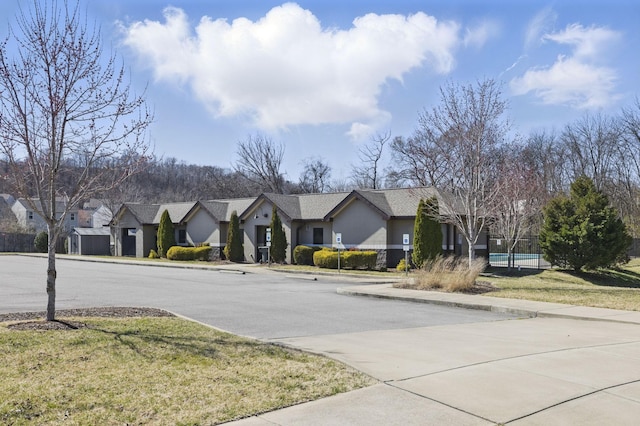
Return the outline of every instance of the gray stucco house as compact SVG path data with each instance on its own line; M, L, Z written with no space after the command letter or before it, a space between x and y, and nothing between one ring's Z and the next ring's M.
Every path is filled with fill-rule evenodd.
M287 262L293 262L292 249L298 245L336 247L336 234L341 234L343 247L347 249L374 250L378 252L378 267L393 267L404 257L403 244L403 235L408 233L413 240L413 227L420 198L442 197L434 188L402 188L378 190L356 190L349 192L322 194L299 194L289 195L264 193L255 198L201 201L181 203L155 204L124 203L110 223L115 255L145 257L156 247L156 234L162 212L167 209L176 230L176 240L179 245L196 245L207 243L214 248L214 257L218 259L225 244L231 213L235 210L238 214L243 235L244 258L248 262L266 261L266 235L272 219L272 212L274 205L281 219L288 244L286 255ZM443 238L442 247L445 253L462 254L467 250L454 225L442 223ZM487 255L486 235L483 235L476 247L479 255Z

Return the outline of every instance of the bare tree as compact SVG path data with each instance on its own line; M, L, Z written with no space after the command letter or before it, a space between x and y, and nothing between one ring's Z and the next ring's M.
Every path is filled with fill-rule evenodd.
M529 169L535 170L537 175L540 177L547 200L556 196L567 192L571 181L571 175L567 167L568 157L566 148L561 142L555 133L543 130L532 133L525 143L520 160L526 164Z
M495 184L495 196L492 204L491 227L492 234L504 241L507 250L508 268L513 266L512 254L516 246L522 237L526 235L539 220L542 206L546 197L544 189L543 176L535 166L526 161L528 151L514 144L504 147Z
M331 174L331 167L320 158L308 158L303 161L303 171L300 177L299 186L303 193L321 193L326 192L329 188L329 181Z
M366 189L380 189L382 185L381 159L384 151L384 147L390 139L390 132L383 134L378 134L372 137L369 143L359 149L358 153L359 165L352 165L353 170L351 178L355 187Z
M126 178L137 171L147 152L146 130L152 119L141 96L134 95L125 79L124 67L117 64L115 54L103 55L99 26L88 26L77 4L35 1L28 11L21 9L17 15L17 26L9 29L9 35L0 48L0 149L7 159L11 173L8 178L14 191L28 202L30 207L46 221L49 235L47 281L47 320L54 320L56 287L55 244L62 232L65 218L70 209L81 200L120 184ZM75 183L66 190L60 185L62 181Z
M412 177L418 184L436 186L444 195L439 200L439 220L455 225L467 242L469 263L475 258L475 246L491 215L491 207L495 197L495 182L498 147L503 143L509 128L509 123L504 117L506 103L502 98L500 86L494 80L483 80L474 85L455 85L451 83L440 89L440 104L429 111L425 110L419 117L419 126L411 144L401 146L405 150L399 155L408 156L427 156L420 164L421 169L408 170L406 176Z
M640 233L640 205L636 202L640 197L640 99L636 98L634 104L630 107L623 109L620 120L623 141L621 158L625 159L617 165L626 196L627 202L624 206L619 206L619 210L625 219L636 238Z
M570 181L574 181L581 176L586 176L592 179L598 191L602 191L614 176L616 162L620 161L620 145L622 138L621 128L615 118L601 114L585 114L582 118L566 126L561 136L562 141L566 147L570 166L573 173Z
M267 137L260 135L255 136L249 136L247 140L238 142L237 151L236 153L238 158L234 166L235 170L249 180L257 185L265 191L280 193L284 193L284 177L280 171L281 166L284 154L284 145L277 144Z

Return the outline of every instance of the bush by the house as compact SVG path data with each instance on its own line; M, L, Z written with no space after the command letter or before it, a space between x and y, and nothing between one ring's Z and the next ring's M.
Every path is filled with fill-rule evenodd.
M377 252L373 251L344 251L340 253L340 267L346 269L374 269L377 261ZM313 255L313 260L315 265L321 268L336 269L338 268L338 252L330 249L324 249L317 251Z
M227 233L227 238L226 245L223 250L224 256L229 260L233 262L242 262L244 258L244 254L242 238L242 234L239 227L239 220L237 212L234 210L231 215L229 226Z
M148 256L149 259L156 259L160 258L160 257L157 252L153 249L151 249Z
M167 258L170 260L178 260L183 261L196 260L209 261L210 255L212 249L210 246L194 247L190 247L172 246L167 252Z
M34 240L34 245L37 252L43 253L47 253L48 251L48 233L45 231L40 231L36 236Z
M338 265L338 252L327 248L324 248L320 250L313 253L313 262L315 266L322 268L333 269L337 269Z
M295 264L300 265L314 265L313 255L317 251L321 249L321 247L311 247L303 245L299 245L294 248L293 257Z
M341 259L341 262L346 269L364 269L371 270L376 267L377 257L378 255L376 251L345 251Z
M274 204L272 211L272 220L270 226L272 231L270 255L274 263L284 263L286 259L286 249L288 245L285 232L276 207Z
M168 252L169 248L176 245L174 227L168 211L169 210L164 210L161 217L157 233L157 246L158 250L157 253L162 257L168 257Z
M396 265L396 270L399 272L405 272L406 270L410 270L412 269L411 264L411 262L408 262L408 266L404 258L402 258L399 262L397 266Z

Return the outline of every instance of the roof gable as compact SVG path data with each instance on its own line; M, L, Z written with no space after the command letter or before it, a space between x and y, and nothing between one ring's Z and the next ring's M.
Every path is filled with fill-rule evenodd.
M156 224L160 224L161 217L164 211L167 210L171 219L172 223L176 224L184 222L186 217L194 207L196 204L196 202L181 202L177 203L160 204L158 209L151 223Z

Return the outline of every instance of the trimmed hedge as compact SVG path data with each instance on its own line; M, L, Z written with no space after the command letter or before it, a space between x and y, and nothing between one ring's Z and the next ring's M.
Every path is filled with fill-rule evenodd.
M312 247L303 245L299 245L294 248L293 255L293 259L295 264L300 265L314 265L314 261L313 257L315 252L322 249L322 247L318 247L316 246Z
M172 246L167 252L167 258L170 260L179 260L183 261L194 260L199 260L208 261L211 253L212 247L208 246L196 247L190 247Z
M375 269L377 260L377 251L344 251L340 253L340 267L347 269L366 269L370 270ZM323 249L313 254L313 260L315 265L321 268L337 269L338 265L338 253L339 252L327 249Z
M320 250L313 253L313 262L315 266L322 268L337 269L338 265L338 252L326 248Z

